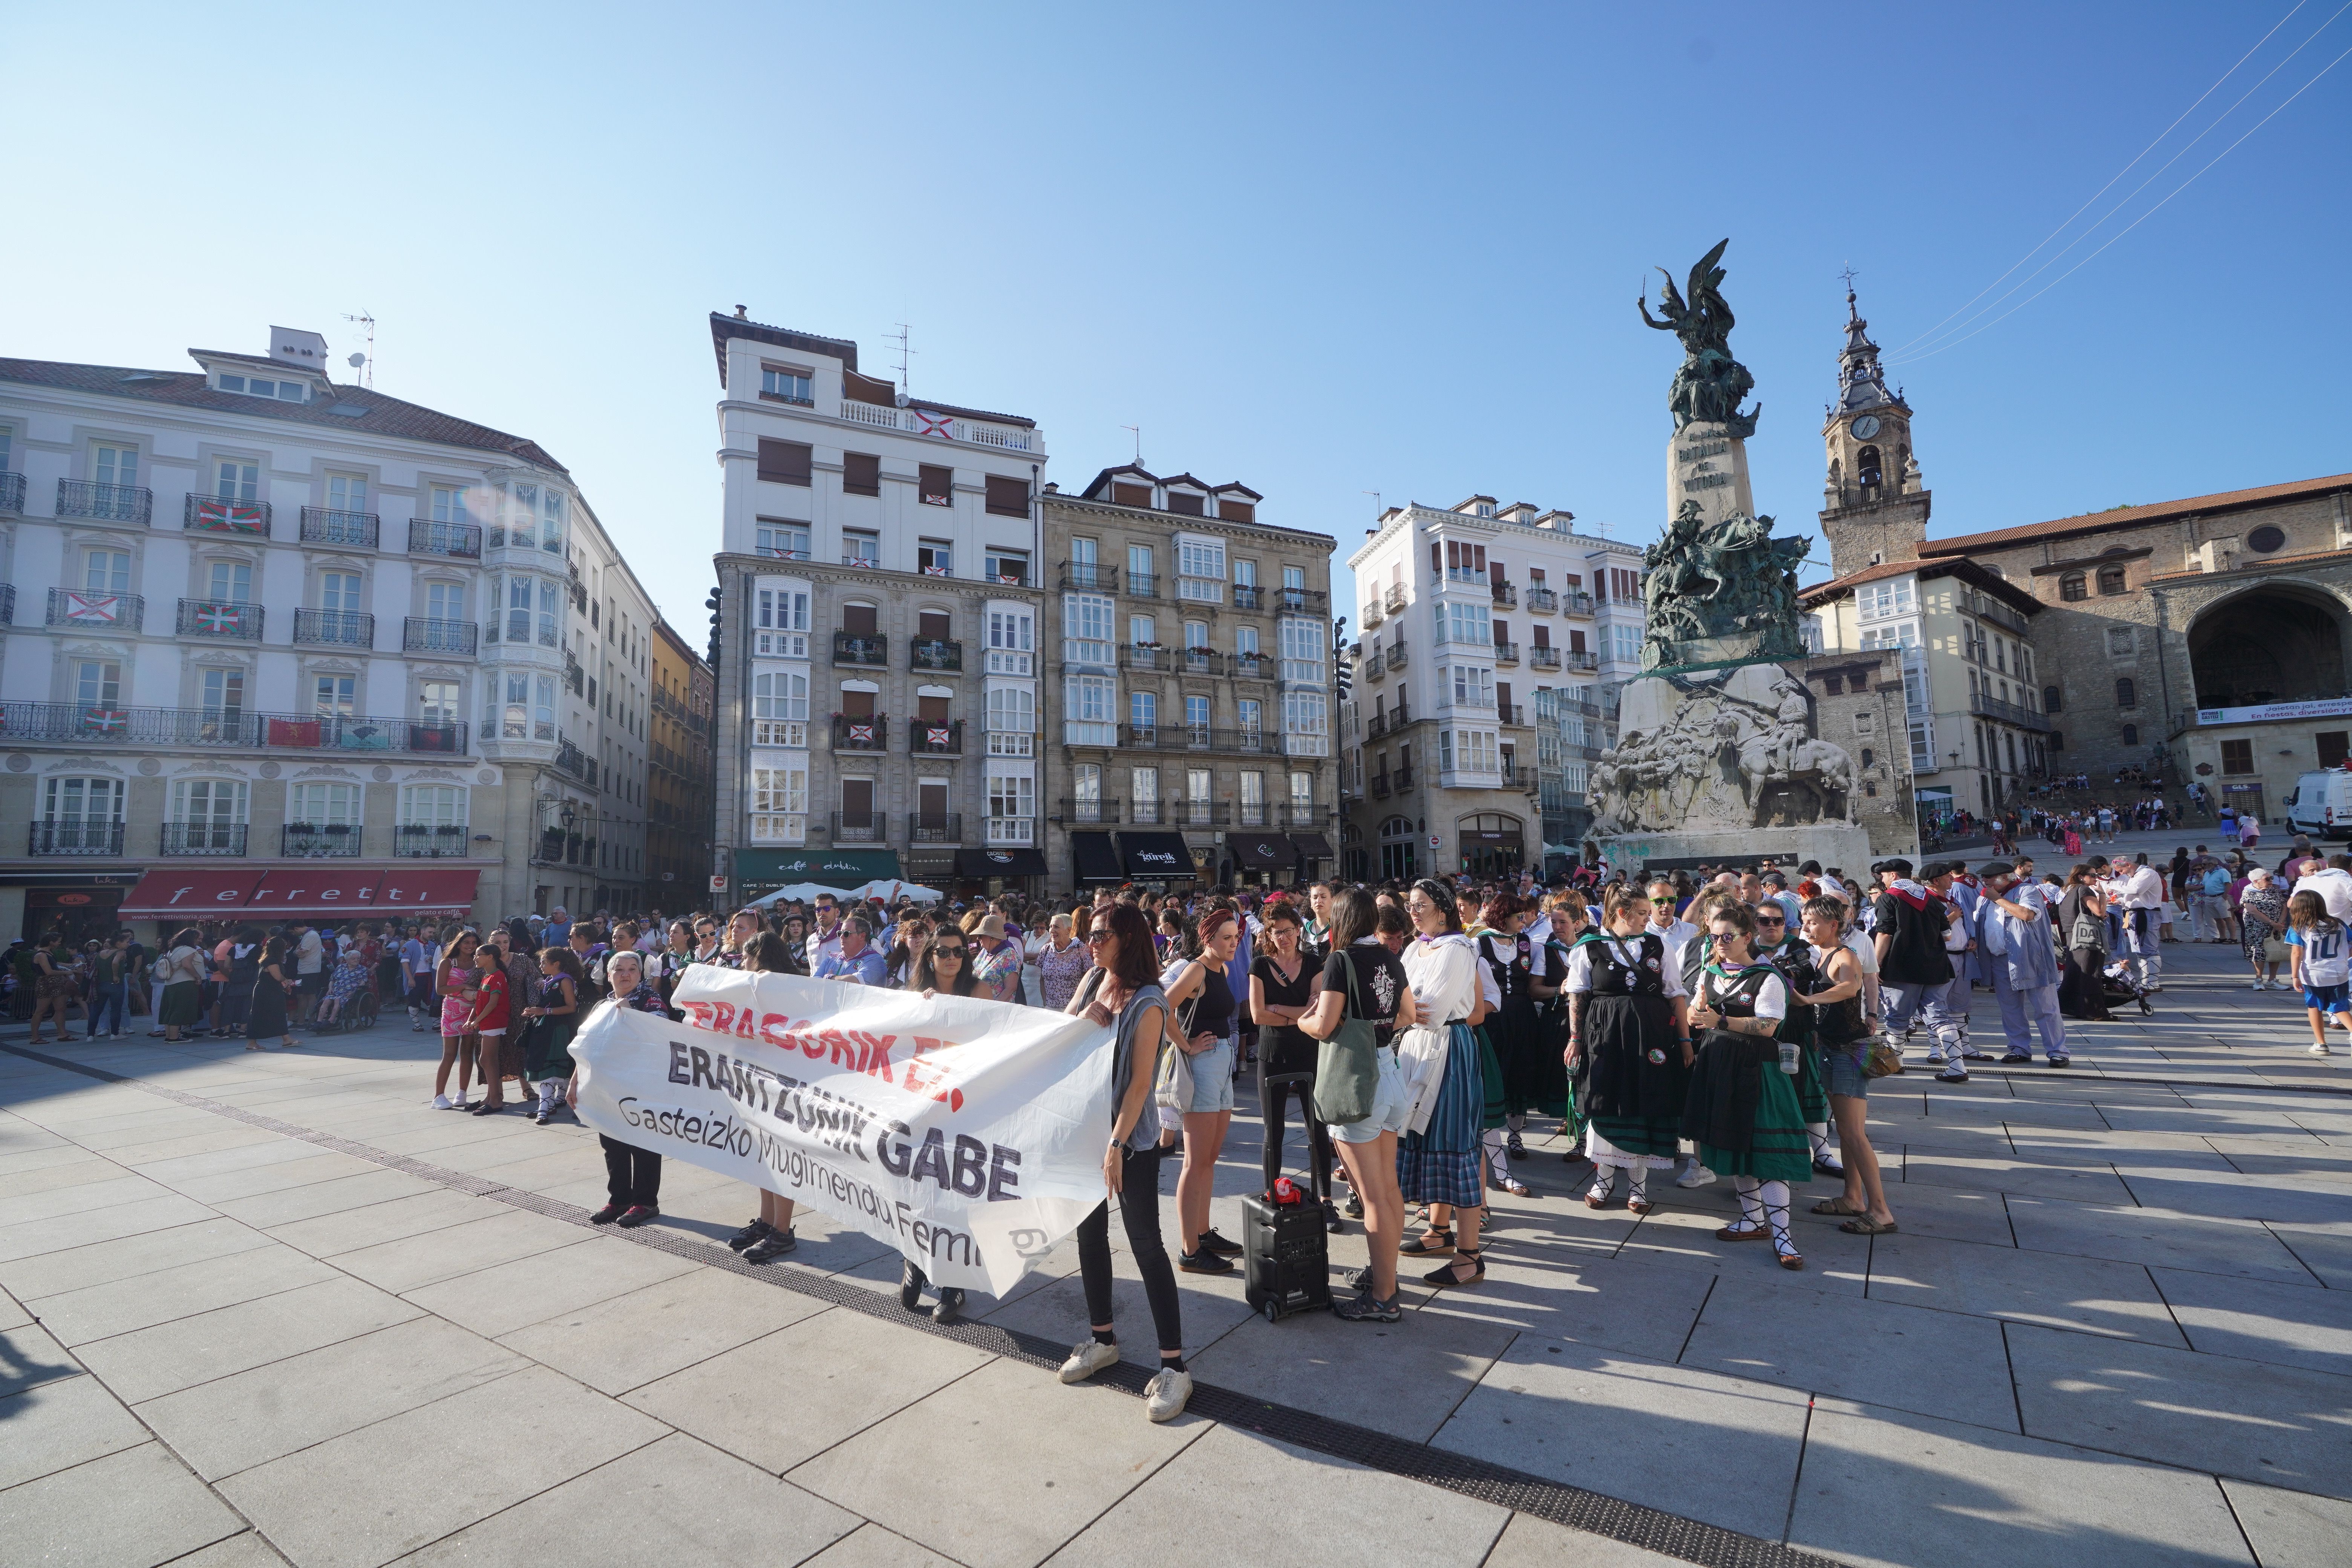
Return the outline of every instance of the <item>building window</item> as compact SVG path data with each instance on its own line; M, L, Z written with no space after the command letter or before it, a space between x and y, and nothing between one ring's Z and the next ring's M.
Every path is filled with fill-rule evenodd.
M1286 751L1292 754L1322 755L1328 731L1328 707L1324 694L1320 690L1287 691L1284 695L1284 729Z
M918 499L921 504L946 507L953 505L953 469L950 466L932 465L919 465L919 469Z
M917 555L918 571L922 574L942 577L952 576L952 548L944 541L919 541Z
M1223 581L1226 568L1223 543L1217 540L1179 539L1179 576Z
M1028 480L1016 477L991 475L985 477L984 511L992 515L1027 518L1030 509L1030 493Z
M2352 752L2352 731L2320 731L2315 735L2320 768L2332 770L2341 765Z
M112 835L123 819L124 781L108 777L52 777L44 782L43 822L49 842L58 848L110 848Z
M754 591L754 654L773 657L806 658L810 611L810 595L803 590L762 587Z
M1260 700L1243 699L1236 701L1236 715L1238 727L1243 735L1254 739L1263 731L1263 704Z
M2071 572L2062 575L2060 582L2061 599L2067 601L2081 601L2088 596L2087 580L2084 573Z
M762 365L761 395L764 399L813 406L813 381L810 373L801 369Z
M1157 717L1157 697L1156 693L1138 691L1130 693L1129 724L1136 731L1147 732L1156 730Z
M1076 744L1116 745L1115 682L1108 677L1078 676L1070 678L1065 691L1068 716L1066 743Z
M245 672L239 669L208 668L201 671L201 701L205 725L219 730L233 728L241 721L243 699L245 692Z
M349 718L356 716L355 677L322 675L316 678L313 688L313 712L315 716Z
M1832 673L1823 676L1824 692L1828 695L1842 695L1843 691L1843 679L1842 675Z
M464 487L434 486L431 494L431 517L433 521L442 523L467 524L471 521L467 506L467 489Z
M2100 567L2097 573L2097 591L2102 596L2122 595L2126 590L2126 569L2119 564Z
M755 547L758 553L782 559L804 561L811 558L810 529L803 523L762 519L757 522Z
M1254 626L1239 626L1234 628L1234 652L1237 658L1255 658L1260 653L1260 647L1258 628Z
M1065 662L1108 666L1112 661L1111 644L1114 603L1109 597L1072 594L1065 596Z
M2047 714L2055 714L2063 711L2063 695L2061 688L2056 685L2047 685L2042 689L2042 710Z
M1910 578L1864 584L1857 595L1861 618L1867 620L1910 613L1916 606L1914 584Z
M808 773L804 766L782 768L755 768L751 769L751 832L753 840L796 841L804 836Z
M1029 560L1026 552L990 546L985 553L983 569L985 577L1006 585L1025 585L1029 580L1028 567Z
M1279 623L1283 680L1318 685L1324 680L1324 641L1328 633L1328 623L1286 618Z
M813 448L809 444L761 437L757 444L757 478L763 481L806 487L812 483Z
M1167 493L1167 510L1172 513L1198 517L1205 515L1205 497L1198 494L1171 490Z
M879 455L845 451L843 456L843 475L842 487L845 493L877 497L880 492Z
M190 852L240 853L239 832L247 820L249 785L243 781L192 779L177 781L173 787L169 822L181 827L182 846Z
M2137 726L2132 724L2124 724L2121 730L2121 743L2126 746L2136 746L2138 742L2138 731Z
M2120 708L2132 708L2137 706L2136 686L2132 678L2118 678L2115 688L2116 706Z
M357 826L361 821L362 786L355 784L314 782L289 785L286 823L289 826Z
M224 373L217 376L217 389L226 392L293 402L306 401L306 384L299 380L265 378Z
M754 745L805 746L806 741L805 722L808 716L808 677L797 671L778 671L755 674L753 685Z
M453 724L458 720L459 684L452 681L425 681L419 685L418 716L421 720L429 724Z
M879 550L878 534L861 531L844 530L842 537L842 563L845 565L876 568L879 566Z
M1206 741L1209 725L1209 700L1204 697L1187 697L1184 700L1184 728L1200 733L1202 739Z
M90 550L85 555L84 586L87 591L100 594L127 594L131 589L131 555L127 552Z
M2255 770L2251 740L2225 740L2221 744L2222 773L2231 775L2252 774Z
M233 459L223 459L216 464L215 499L252 503L258 500L257 464Z
M551 676L535 677L533 713L534 738L542 741L557 740L556 711L556 681Z
M1874 752L1873 748L1865 747L1861 749L1860 757L1862 767L1867 769L1874 764Z
M2247 536L2247 543L2250 550L2258 553L2273 553L2286 543L2286 537L2282 530L2275 526L2267 524L2253 529Z

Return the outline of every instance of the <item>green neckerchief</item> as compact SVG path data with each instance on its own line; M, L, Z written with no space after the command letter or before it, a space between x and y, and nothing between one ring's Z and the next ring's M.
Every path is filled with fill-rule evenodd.
M1710 973L1727 980L1732 980L1759 969L1773 972L1773 967L1768 960L1753 958L1737 971L1726 970L1718 962L1711 961L1703 966L1704 972Z

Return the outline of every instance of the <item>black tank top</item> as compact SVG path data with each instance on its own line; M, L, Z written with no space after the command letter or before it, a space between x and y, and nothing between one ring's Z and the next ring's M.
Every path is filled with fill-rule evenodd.
M1205 1032L1223 1039L1230 1034L1236 1008L1234 996L1223 967L1202 960L1205 970L1205 976L1193 1015L1192 1031L1195 1035Z

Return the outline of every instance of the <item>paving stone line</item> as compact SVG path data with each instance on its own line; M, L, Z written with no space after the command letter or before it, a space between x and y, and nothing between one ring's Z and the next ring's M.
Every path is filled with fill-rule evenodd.
M1247 1431L1708 1568L1842 1568L1834 1559L1690 1519L1196 1381L1188 1411ZM1068 1352L1058 1342L1003 1326L969 1321L942 1325L899 1311L891 1298L823 1276L750 1265L725 1247L668 1232L625 1232L622 1239L1033 1366L1056 1370ZM587 1209L125 1074L2 1043L0 1051L103 1081L131 1086L178 1103L464 1192L590 1229ZM1142 1366L1120 1362L1093 1379L1140 1398L1150 1373Z

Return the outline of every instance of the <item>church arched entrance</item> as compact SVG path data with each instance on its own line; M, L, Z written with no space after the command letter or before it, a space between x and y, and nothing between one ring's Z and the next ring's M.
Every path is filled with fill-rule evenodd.
M2347 692L2348 618L2344 605L2322 591L2293 584L2272 584L2231 598L2200 614L2187 631L2198 708L2242 707L2336 698Z

